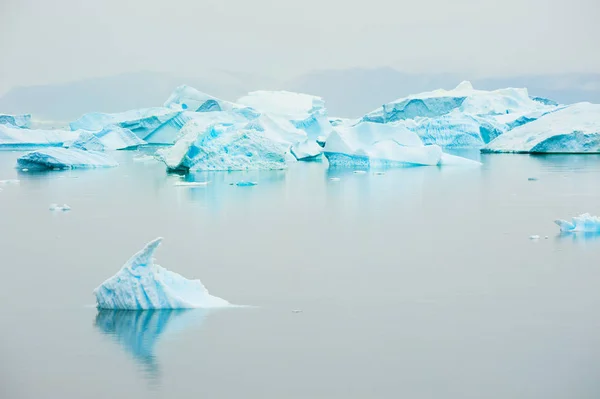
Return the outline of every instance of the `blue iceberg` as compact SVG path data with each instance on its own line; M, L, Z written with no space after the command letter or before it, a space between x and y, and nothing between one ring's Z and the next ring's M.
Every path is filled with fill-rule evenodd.
M153 255L163 238L157 238L149 243L131 258L127 262L118 273L103 283L94 290L98 308L105 309L127 309L132 310L151 309L217 308L233 306L223 299L210 295L200 280L189 280L154 263Z
M489 143L482 151L489 152L536 153L600 153L600 105L588 103L579 103L559 108L554 111L546 113L536 120L510 130Z
M18 158L17 163L17 168L26 168L32 170L78 169L101 168L114 167L119 166L117 162L102 152L92 151L87 151L75 148L48 148L30 152Z
M86 131L81 133L77 140L70 144L69 147L85 150L101 151L131 149L147 143L131 131L117 126L111 125L98 132L90 132Z
M31 124L31 114L18 115L0 114L0 125L10 125L14 127L23 128L30 128Z
M379 167L430 166L447 164L479 164L459 157L447 156L442 150L438 145L424 145L418 135L402 126L391 124L383 124L368 122L361 122L353 126L347 127L338 127L331 133L324 146L324 154L332 167L357 167L362 168Z
M182 136L173 147L160 151L159 155L169 169L189 171L224 171L261 169L266 170L285 169L289 161L296 160L288 153L292 144L306 139L306 134L290 125L289 121L263 115L258 118L249 122L207 124L204 120L193 120L186 125L182 131Z
M132 110L120 113L111 114L103 113L89 113L70 123L71 130L85 130L95 132L100 131L109 126L115 126L130 130L141 139L150 144L173 144L177 138L181 129L191 117L189 113L162 107L157 107L153 108L148 108Z
M244 117L249 120L258 117L260 114L250 107L223 100L217 98L202 92L192 87L183 85L176 88L164 104L166 108L177 111L190 111L198 113L215 112L230 112Z
M600 217L593 216L588 213L575 217L573 217L571 222L563 220L555 220L555 222L560 228L562 232L572 232L595 233L600 233Z

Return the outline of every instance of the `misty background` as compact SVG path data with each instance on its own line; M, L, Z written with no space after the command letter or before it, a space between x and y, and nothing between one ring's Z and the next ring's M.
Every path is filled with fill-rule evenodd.
M463 80L470 80L476 88L527 87L531 95L547 97L562 103L582 101L600 102L600 54L597 50L600 34L595 24L600 14L600 4L594 0L555 1L539 0L493 2L470 0L429 0L418 2L383 0L350 3L339 0L321 1L288 1L178 0L170 2L131 0L78 1L0 0L0 113L32 113L34 117L59 120L73 119L89 111L115 112L135 108L161 105L177 85L186 84L223 99L234 100L249 91L261 89L298 91L323 96L331 116L357 117L385 103L412 93L439 88L450 89Z

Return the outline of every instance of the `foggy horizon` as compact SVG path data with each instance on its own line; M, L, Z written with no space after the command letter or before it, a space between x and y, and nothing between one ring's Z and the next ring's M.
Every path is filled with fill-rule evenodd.
M357 68L392 68L400 72L425 74L444 73L460 73L474 78L600 72L600 55L595 49L600 35L593 27L600 5L592 0L579 0L571 2L532 0L525 2L511 0L498 4L486 4L473 0L465 0L448 4L441 0L433 0L419 3L376 0L368 3L348 4L337 0L324 3L314 0L280 3L261 0L252 3L205 1L199 3L182 0L167 5L161 2L132 0L125 3L114 0L81 4L74 0L45 3L33 0L4 0L0 5L0 48L4 61L0 66L0 95L15 87L64 83L136 72L162 72L181 77L199 77L215 71L234 71L284 80L315 71Z

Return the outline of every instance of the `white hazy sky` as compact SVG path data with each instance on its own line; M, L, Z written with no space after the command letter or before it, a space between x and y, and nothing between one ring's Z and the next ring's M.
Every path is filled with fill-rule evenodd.
M531 73L542 74L562 72L600 72L600 29L596 26L600 16L600 0L509 0L497 1L475 0L370 0L366 1L328 0L285 1L277 0L0 0L0 94L14 86L52 83L140 70L173 72L183 76L193 76L214 68L269 74L284 77L317 69L390 66L406 72L464 72L486 76Z

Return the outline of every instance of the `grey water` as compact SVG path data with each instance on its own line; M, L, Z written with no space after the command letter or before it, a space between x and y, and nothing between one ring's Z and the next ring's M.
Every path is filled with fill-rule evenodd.
M419 398L454 399L597 398L600 394L600 238L587 235L561 235L552 220L589 212L600 216L600 156L481 155L482 168L427 167L390 170L380 174L327 169L323 163L295 164L285 171L194 174L184 179L211 182L203 187L174 186L181 176L168 174L159 162L133 162L136 152L118 152L119 167L115 169L34 173L13 169L20 152L0 152L0 180L18 178L21 184L1 186L0 211L0 398ZM212 294L249 307L214 311L97 311L91 290L118 271L130 256L159 235L165 238L156 255L158 264L189 278L200 278ZM69 213L48 211L51 203L71 205ZM240 179L259 182L255 187L231 186Z

